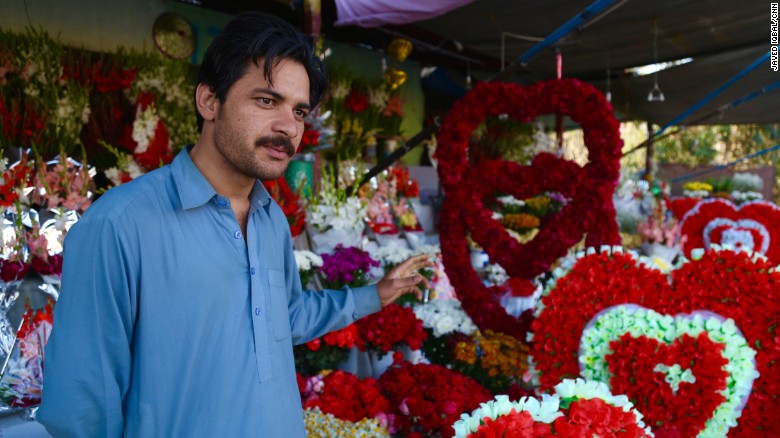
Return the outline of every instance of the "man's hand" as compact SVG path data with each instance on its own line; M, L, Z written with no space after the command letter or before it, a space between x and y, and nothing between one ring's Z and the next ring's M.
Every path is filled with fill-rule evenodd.
M383 307L392 303L402 295L408 293L415 293L418 300L422 300L422 291L417 285L422 282L426 288L430 288L430 284L426 278L417 272L420 268L433 267L434 263L424 254L420 254L409 258L395 267L380 280L377 284L378 294Z

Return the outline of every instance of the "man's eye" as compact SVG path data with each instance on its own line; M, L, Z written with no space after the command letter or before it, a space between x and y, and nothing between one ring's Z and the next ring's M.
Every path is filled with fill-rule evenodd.
M299 109L294 111L296 112L295 113L296 117L302 118L302 119L306 118L308 114L307 113L305 110L301 110Z
M273 100L269 98L264 98L260 97L262 98L258 98L258 100L261 104L266 105L271 105L273 104Z

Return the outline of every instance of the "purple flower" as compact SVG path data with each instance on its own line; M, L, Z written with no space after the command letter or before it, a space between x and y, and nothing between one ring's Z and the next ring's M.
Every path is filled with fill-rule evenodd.
M323 254L323 265L320 270L325 277L325 286L329 288L339 288L345 286L358 287L368 284L369 279L368 273L372 267L380 265L378 261L372 259L368 253L357 248L353 247L344 248L343 245L338 245L332 254Z

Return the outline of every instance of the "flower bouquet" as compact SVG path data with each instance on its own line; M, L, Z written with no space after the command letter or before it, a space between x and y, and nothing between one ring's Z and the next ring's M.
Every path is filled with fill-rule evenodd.
M427 339L427 333L423 328L423 324L415 315L414 311L410 308L393 303L386 306L379 312L370 315L357 321L359 337L356 344L360 350L383 355L395 350L396 351L403 345L407 345L413 350L418 350L422 347L422 343Z
M605 384L598 382L587 382L581 379L566 380L555 386L555 394L551 396L544 394L541 399L526 397L514 402L505 395L497 395L494 400L484 403L470 414L464 414L453 426L457 438L502 437L546 437L550 436L573 437L587 437L591 436L636 438L654 436L642 421L642 415L634 409L626 396L613 396Z
M351 422L346 420L342 420L331 414L322 412L319 408L308 408L304 410L304 424L308 438L350 438L361 437L384 438L390 438L390 434L387 429L374 419L365 418L357 422Z
M712 185L708 183L697 181L693 181L687 183L683 185L683 196L690 198L697 198L701 199L709 197L712 195L714 189Z
M345 286L356 287L366 286L371 280L370 272L372 267L376 267L380 264L375 260L366 252L355 247L345 247L341 244L338 244L332 253L322 255L323 263L321 270L324 277L323 284L326 288L333 289L337 289Z
M337 365L347 359L351 348L355 345L359 338L358 329L355 324L351 324L346 327L326 334L305 344L294 347L296 369L305 374L314 374L322 370L334 369ZM380 265L365 252L357 248L351 247L345 248L339 244L332 254L323 254L322 259L322 266L320 270L323 276L322 282L325 287L331 289L338 289L344 287L359 287L367 285L371 281L370 272L371 267Z
M322 257L313 252L305 250L295 250L294 255L301 281L301 286L305 289L310 286L315 274L315 271L322 267L324 262Z
M378 243L383 246L395 242L399 234L398 228L395 224L391 209L390 199L393 199L395 195L393 188L386 179L380 179L377 183L373 194L368 201L367 210L367 215L369 226L373 232Z
M333 371L304 379L303 398L302 402L305 409L319 409L324 413L331 414L339 419L354 422L367 418L376 420L383 427L393 431L393 416L390 412L390 402L381 392L378 382L373 378L360 379L350 373L343 371Z
M347 71L330 71L332 79L330 98L324 105L324 109L332 114L328 119L329 127L334 130L333 140L334 148L328 151L329 157L339 160L353 160L361 157L366 146L370 143L375 142L374 136L380 129L377 125L379 115L386 103L388 97L381 84L364 82L354 79Z
M470 317L463 310L460 301L455 298L449 299L435 299L424 305L414 307L415 316L422 321L424 328L428 334L428 338L423 342L422 349L427 360L433 363L451 368L454 356L453 352L456 344L461 341L468 339L477 329Z
M670 267L674 260L680 252L681 245L684 245L685 237L679 238L680 232L680 224L665 207L665 202L662 200L656 200L655 206L653 210L646 220L637 226L637 230L643 241L640 247L643 253L649 257L655 259L668 267Z
M356 247L360 245L366 212L366 207L363 201L357 196L348 196L346 190L337 185L335 174L331 173L322 179L319 192L310 198L306 211L307 230L312 242L312 248L319 254L330 252L339 244L347 247L352 246Z
M16 336L19 348L13 350L11 357L0 381L0 399L6 406L15 407L28 407L38 405L41 400L43 377L44 347L48 339L53 323L52 307L55 302L50 298L48 304L42 309L33 310L28 307L23 316L23 323Z
M408 437L439 436L452 437L454 433L452 426L461 413L469 411L491 398L490 393L474 380L459 373L438 365L429 364L403 365L391 368L379 378L379 383L389 400L396 417L398 435Z
M457 370L474 379L493 393L505 393L511 385L522 385L522 379L528 368L528 346L514 338L502 333L497 333L489 330L475 332L467 338L462 338L454 345L453 352L452 369Z

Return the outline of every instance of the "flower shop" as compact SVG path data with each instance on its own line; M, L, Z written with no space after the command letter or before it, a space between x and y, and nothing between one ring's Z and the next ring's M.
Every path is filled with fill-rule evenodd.
M435 266L420 271L430 282L420 301L411 294L344 328L292 348L305 425L309 437L780 437L780 421L774 412L780 385L780 218L777 170L780 165L780 108L770 100L780 84L771 66L770 9L764 3L692 0L676 2L577 1L521 2L437 0L421 8L408 1L276 0L266 2L145 0L138 2L80 0L77 7L52 1L11 0L0 26L0 203L4 211L0 255L0 436L49 437L34 417L44 389L45 350L61 285L64 240L69 230L103 193L171 162L178 151L199 138L193 102L194 78L206 48L233 15L248 8L278 15L314 37L331 79L325 102L306 118L304 137L283 178L262 182L288 220L302 286L307 290L353 288L373 283L412 255L426 254Z

